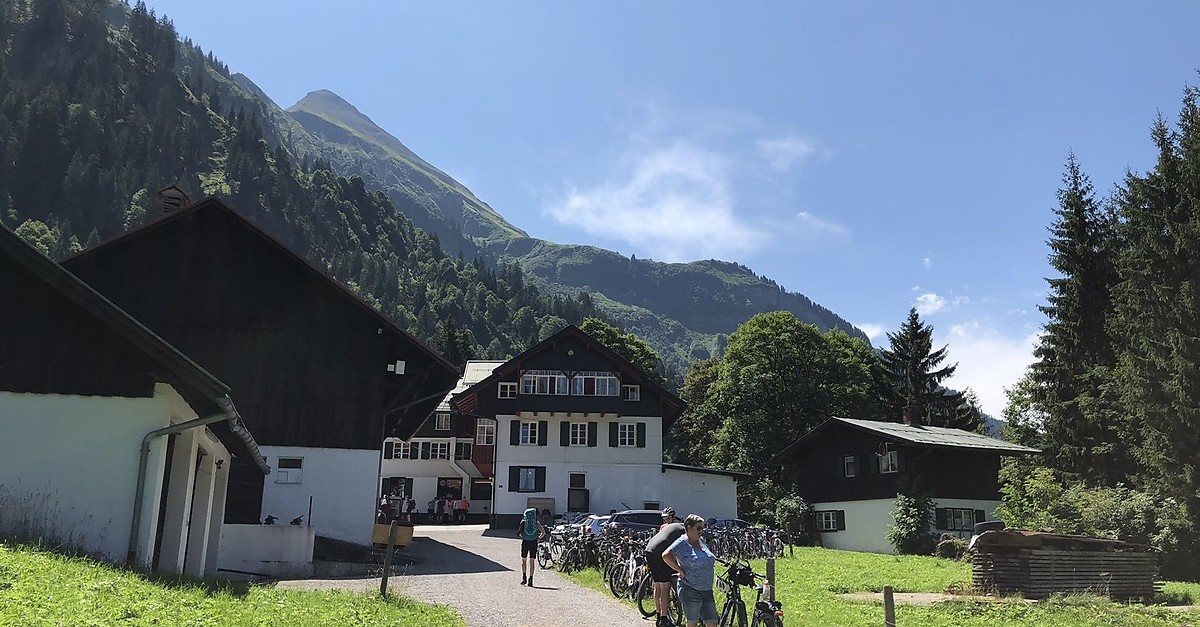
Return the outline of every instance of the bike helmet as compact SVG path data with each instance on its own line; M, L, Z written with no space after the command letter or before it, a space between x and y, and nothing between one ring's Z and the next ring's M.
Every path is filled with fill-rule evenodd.
M666 518L667 517L675 517L676 513L675 509L669 506L662 510L662 517Z

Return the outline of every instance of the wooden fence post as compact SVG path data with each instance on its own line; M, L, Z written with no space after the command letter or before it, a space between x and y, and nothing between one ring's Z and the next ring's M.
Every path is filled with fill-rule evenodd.
M894 602L893 593L893 587L889 585L883 587L883 594L885 618L885 627L896 627Z
M775 601L775 590L777 586L777 582L775 581L776 571L775 557L768 557L766 560L766 580L771 583L767 601Z
M380 589L380 595L386 598L387 592L388 579L390 574L392 558L395 542L395 537L398 520L392 520L390 526L387 547L384 559L383 570Z

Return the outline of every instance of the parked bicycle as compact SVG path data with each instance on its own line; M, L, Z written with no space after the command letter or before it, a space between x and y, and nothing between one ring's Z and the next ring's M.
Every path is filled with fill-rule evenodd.
M765 577L754 572L747 563L736 559L732 561L717 560L727 567L725 573L717 577L717 587L725 593L726 597L720 616L719 627L747 627L747 607L740 591L744 587L755 589L755 596L752 617L749 627L783 627L783 615L781 602L771 599L770 587L772 582L765 581ZM761 584L756 585L756 580L762 580Z

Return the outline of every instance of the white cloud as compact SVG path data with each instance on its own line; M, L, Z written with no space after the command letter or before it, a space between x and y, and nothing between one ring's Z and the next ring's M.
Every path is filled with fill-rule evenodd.
M812 141L792 135L773 139L761 139L754 142L761 155L773 169L780 172L789 170L799 161L816 153L817 147Z
M929 269L933 266L931 254L927 254L922 260L922 264L925 269Z
M831 234L844 235L848 233L848 228L841 224L824 220L806 211L801 211L796 214L796 217L810 234Z
M855 326L866 334L873 343L875 339L884 335L886 328L884 325L875 323L862 323L853 325Z
M1039 334L1026 328L1012 334L1005 334L985 320L974 319L951 327L947 336L934 343L936 348L948 344L948 361L959 365L953 377L945 382L948 387L960 390L970 387L975 391L985 412L999 418L1006 403L1004 388L1012 386L1024 373L1026 369L1033 361L1033 351Z
M593 235L623 241L659 260L678 261L710 257L732 257L755 250L769 238L767 233L740 222L734 211L734 196L730 179L730 162L719 153L684 140L628 153L619 164L617 173L608 181L587 189L570 186L564 197L545 211L560 223L579 227Z
M918 296L914 305L919 315L926 316L931 315L940 311L946 306L947 302L944 298L935 293L928 292Z

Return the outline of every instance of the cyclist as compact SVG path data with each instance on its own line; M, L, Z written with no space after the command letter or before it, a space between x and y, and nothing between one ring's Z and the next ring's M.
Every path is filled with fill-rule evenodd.
M696 627L702 622L708 627L717 627L718 618L713 590L715 575L715 557L701 537L705 526L704 518L695 514L689 514L683 523L686 529L685 535L677 539L663 554L662 559L680 575L679 599L683 607L688 627Z
M685 533L685 526L676 520L674 507L668 507L662 511L663 523L656 534L648 541L646 549L646 558L653 582L653 596L657 614L656 627L663 627L670 624L668 613L668 607L674 570L663 561L662 554L674 542Z
M545 529L538 519L538 514L536 508L527 508L523 514L523 519L519 524L517 532L521 540L521 557L522 579L521 585L527 585L533 588L533 576L536 569L537 541L545 535ZM526 574L528 564L528 576Z

